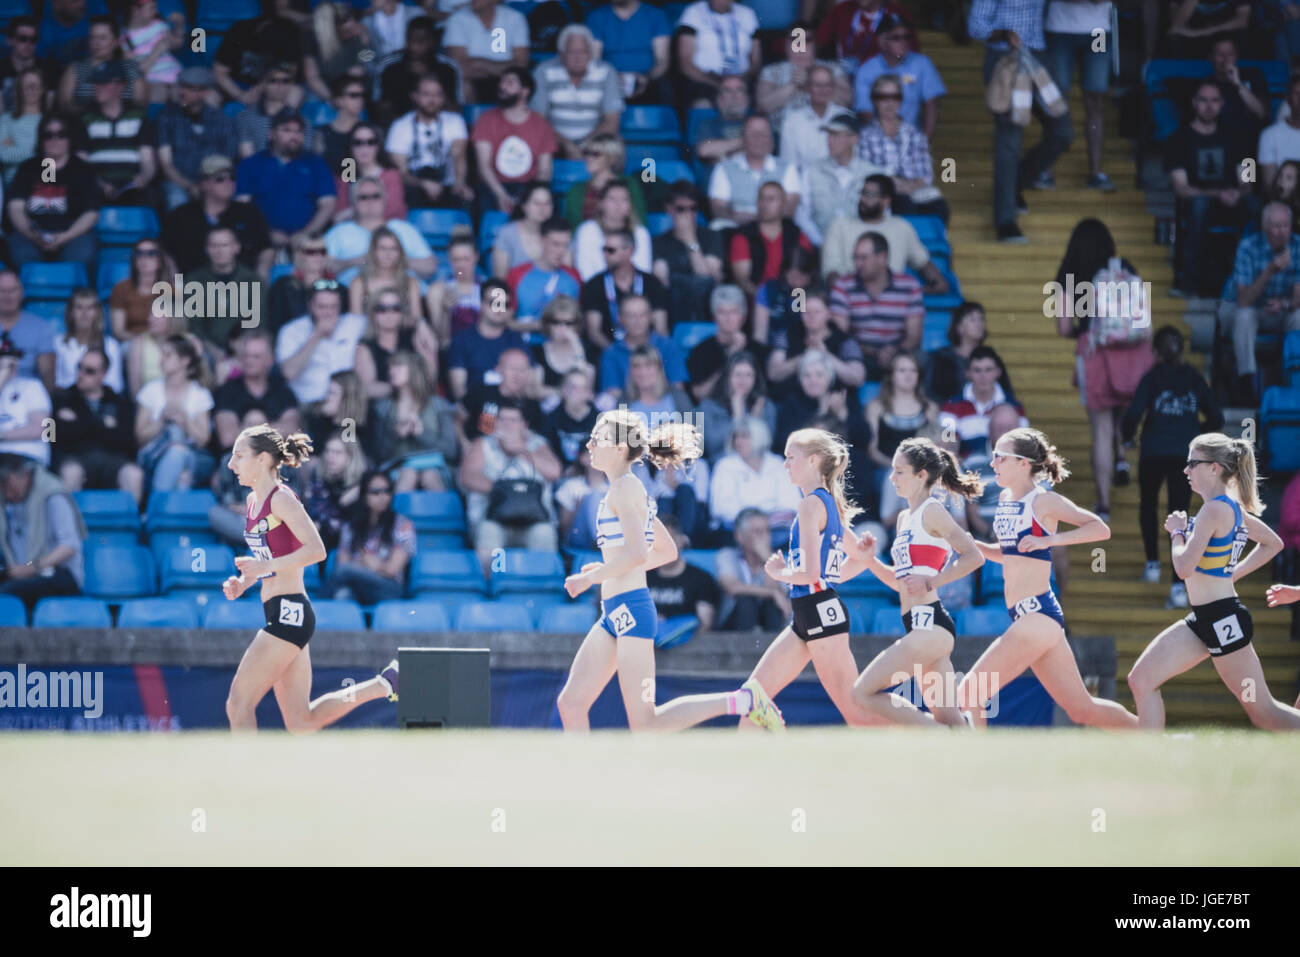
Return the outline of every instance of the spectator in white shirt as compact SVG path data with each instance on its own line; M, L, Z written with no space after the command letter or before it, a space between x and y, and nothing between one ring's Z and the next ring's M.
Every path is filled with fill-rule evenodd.
M786 111L780 134L780 157L796 166L801 174L805 173L812 163L829 155L828 136L824 129L825 124L838 115L849 114L848 110L834 103L835 81L834 72L827 66L816 64L808 71L809 104Z
M595 218L583 222L574 233L573 240L574 265L584 283L606 268L604 246L606 237L612 230L624 231L634 236L633 266L645 274L652 270L652 242L647 228L636 221L627 184L615 179L602 188Z
M15 346L7 335L0 335L0 452L24 456L48 466L50 459L50 443L42 440L45 427L44 422L52 411L52 401L43 384L38 379L18 377L18 369L25 352Z
M356 314L342 312L343 288L335 280L323 279L314 283L308 299L309 313L286 324L279 332L276 344L276 360L284 377L301 403L306 404L319 401L327 396L330 376L337 372L353 370L358 346L367 326L366 317Z
M751 8L738 4L733 0L699 0L686 8L677 24L677 62L687 81L685 101L692 106L709 107L724 76L741 75L748 81L758 72L761 65L761 49L755 38L759 25L757 16Z
M408 207L413 209L434 206L455 206L473 200L473 192L468 183L468 132L462 113L443 109L449 99L442 83L435 74L420 77L411 99L416 109L394 120L386 138L385 149L402 175Z
M771 431L761 418L746 416L735 424L730 441L731 453L722 457L714 467L710 490L710 507L714 526L731 530L738 515L744 508L757 508L767 515L771 528L790 525L798 506L799 492L786 473L782 458L770 450L772 440Z
M708 191L715 219L732 221L737 225L744 225L757 219L758 190L767 181L779 182L786 191L785 216L792 216L799 205L801 185L798 171L794 165L773 155L773 138L770 123L764 116L751 116L745 122L742 133L742 150L717 164L710 178Z
M528 68L530 53L530 38L527 20L521 13L494 0L471 0L468 4L455 12L447 21L442 40L442 47L457 63L465 80L465 100L469 103L492 103L496 95L498 80L506 68L512 65Z
M1300 75L1293 75L1288 86L1287 103L1291 113L1286 117L1267 127L1259 137L1258 158L1260 166L1260 181L1266 189L1272 186L1277 170L1285 160L1300 160Z

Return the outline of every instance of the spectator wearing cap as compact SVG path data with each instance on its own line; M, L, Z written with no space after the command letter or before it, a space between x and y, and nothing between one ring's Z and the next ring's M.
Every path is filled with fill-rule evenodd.
M49 464L51 443L43 440L46 419L52 411L50 394L40 380L21 376L20 370L25 354L7 334L0 334L0 454L20 455L45 465Z
M185 281L202 284L205 291L205 306L197 315L186 309L189 331L203 343L206 354L214 367L218 367L229 354L232 340L245 327L244 322L260 324L261 319L267 312L267 285L260 274L242 263L239 257L241 248L237 233L232 227L218 225L207 230L204 247L206 258L204 264L184 276ZM256 316L250 316L244 310L248 303L255 303Z
M558 56L539 65L535 72L537 87L530 104L532 109L547 119L555 131L562 157L581 160L584 146L591 136L602 133L618 133L619 117L624 106L618 73L610 64L600 61L595 55L595 42L590 30L581 24L570 24L560 31L557 41Z
M593 56L610 64L619 74L623 98L630 103L645 102L670 103L670 90L667 83L672 26L662 10L640 0L614 0L611 4L599 7L588 14L585 21L597 43Z
M385 148L402 175L408 205L411 209L462 205L473 199L473 192L468 183L468 132L462 113L446 108L449 101L443 83L437 76L430 74L420 77L412 97L415 108L395 121L388 131Z
M114 17L104 15L91 18L88 35L87 57L71 63L64 72L59 84L57 105L64 110L77 110L92 106L95 100L92 74L96 68L111 61L116 61L122 65L124 72L124 101L132 106L148 102L147 83L135 62L124 58L120 42L120 29Z
M273 13L235 22L224 35L213 64L213 76L217 87L226 98L250 106L256 103L270 86L281 86L281 92L288 90L291 98L287 104L296 108L302 103L303 90L293 84L298 64L303 61L303 27L309 27L309 21L301 26L287 17Z
M529 100L538 87L532 73L520 67L510 66L498 80L498 106L483 113L474 125L471 135L480 176L486 189L479 192L486 206L510 213L533 180L548 183L552 180L554 157L559 147L555 132L545 117L530 108Z
M163 174L163 189L166 206L170 211L188 201L202 199L200 184L202 163L207 157L222 156L233 162L239 155L238 135L234 121L221 110L207 102L207 94L213 87L212 72L205 67L191 66L180 72L175 102L166 105L156 118L157 159Z
M870 231L888 240L888 269L897 274L909 268L920 273L925 283L924 292L928 294L945 294L949 289L948 283L933 262L910 222L899 216L892 215L893 181L883 174L872 174L865 179L859 196L856 217L841 216L832 221L823 250L823 274L829 284L837 277L855 272L854 257L860 237Z
M859 145L860 155L881 167L883 172L892 178L894 186L891 208L897 213L940 216L947 224L949 216L947 203L933 184L933 170L928 139L918 128L903 121L899 113L902 96L902 85L899 78L891 74L882 74L872 84L871 95L874 113L874 120L862 129Z
M331 376L338 372L353 370L360 341L366 330L368 320L362 315L344 312L345 291L339 283L329 278L315 281L309 294L308 313L286 324L279 332L276 343L276 362L301 404L318 402L326 398Z
M894 355L901 351L916 351L921 343L925 312L920 284L908 274L891 271L888 241L879 232L867 231L855 241L853 256L855 270L835 280L831 286L831 316L838 325L857 339L865 360L868 381L880 381Z
M937 69L928 57L909 48L913 33L910 25L899 16L887 14L880 20L877 30L881 51L861 64L854 78L855 107L864 123L869 123L875 118L871 94L875 80L884 74L898 77L902 96L900 114L904 122L919 128L929 140L933 137L938 118L939 98L948 93Z
M831 67L815 63L808 71L809 103L786 110L780 132L781 158L793 164L801 174L815 162L829 155L828 135L825 131L826 125L838 116L849 114L848 110L832 101L835 91L835 75Z
M791 25L785 37L785 58L765 65L758 75L754 97L758 111L768 116L776 130L781 130L786 116L792 111L809 105L811 101L810 84L814 65L830 69L832 74L832 88L831 100L836 106L851 108L853 97L851 78L839 63L816 58L813 46L805 41L814 31L810 23L800 22Z
M329 223L336 202L334 179L321 157L303 150L304 121L300 115L284 109L276 117L272 128L269 148L245 159L237 166L236 191L238 200L254 202L263 212L271 229L271 243L278 248L288 246L300 235L319 235Z
M794 165L773 155L773 139L771 125L766 117L754 115L746 119L742 133L742 150L717 164L709 178L708 191L715 218L743 225L757 219L758 191L763 182L774 181L781 183L786 191L785 215L793 215L800 200L799 172Z
M20 598L30 612L39 600L45 597L80 594L84 581L84 543L89 533L77 507L60 481L35 462L15 457L0 463L0 486L4 494L4 508L0 508L0 551L5 562L0 592Z
M150 188L156 172L155 154L152 144L152 127L147 123L145 111L138 107L126 107L123 102L124 60L110 60L95 67L91 75L94 92L94 104L81 117L84 126L83 147L78 154L89 163L106 204L115 205L152 206Z
M446 21L441 44L458 65L465 80L465 101L471 103L490 102L495 93L497 80L509 65L528 67L530 52L530 38L528 22L521 13L495 0L470 0Z
M912 24L910 14L900 5L880 0L843 0L834 6L829 15L820 21L816 33L816 44L819 49L825 49L853 74L864 63L881 52L881 36L878 27L887 15L900 19L910 28Z
M762 64L762 57L757 35L759 28L758 17L750 7L739 4L732 0L697 0L684 10L676 25L677 62L687 81L684 100L688 106L708 107L724 76L742 76L747 84L758 72Z
M11 226L9 232L10 264L19 268L29 262L80 262L89 276L93 274L99 246L94 229L98 221L102 195L96 187L94 173L87 164L73 153L71 139L80 129L80 124L59 113L50 113L43 117L38 128L37 154L19 166L7 195L7 210ZM53 163L52 177L46 161Z
M801 173L801 203L794 219L813 245L820 247L832 222L844 207L844 197L858 195L867 176L883 172L882 168L857 154L860 125L856 117L845 111L831 117L821 128L828 147L828 155L809 164Z
M291 113L298 110L303 99L302 88L296 83L297 69L296 64L284 63L270 68L264 84L260 85L261 94L256 101L239 112L235 119L239 142L239 154L242 159L268 147L270 134L276 118L283 113ZM315 151L315 130L304 125L303 135L305 148Z
M178 270L187 273L203 265L206 255L206 237L211 228L226 227L233 231L239 243L239 260L242 265L255 270L264 277L268 276L274 255L265 218L254 204L234 200L235 185L233 164L226 155L217 154L204 158L200 166L198 184L199 197L172 210L164 219L162 231L162 245L172 257Z

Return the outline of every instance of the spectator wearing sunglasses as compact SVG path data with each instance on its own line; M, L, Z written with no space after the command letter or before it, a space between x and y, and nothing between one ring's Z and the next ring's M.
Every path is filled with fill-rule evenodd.
M89 276L93 275L98 252L98 242L94 229L98 221L101 198L91 167L73 153L71 139L75 129L74 122L61 114L51 113L42 118L38 131L37 154L20 165L8 194L7 206L11 227L9 234L10 265L19 268L29 262L80 262ZM53 178L47 175L46 161L53 162Z
M618 321L618 301L625 295L642 295L651 303L653 328L662 335L668 335L668 293L662 282L651 273L640 270L633 264L635 241L633 234L625 229L612 229L605 233L602 249L607 267L583 283L579 299L585 321L586 338L602 350L623 336Z
M52 444L52 467L70 492L86 489L121 489L132 495L138 505L142 500L143 470L135 462L134 405L129 396L121 394L104 383L109 361L103 349L91 347L82 354L77 364L75 384L57 392L52 402L60 441Z
M293 244L293 270L290 274L281 276L271 285L268 297L267 325L271 334L277 334L282 327L292 320L307 313L309 295L316 280L335 278L328 268L327 250L323 238L301 237Z
M410 519L396 513L393 508L394 489L386 474L377 470L368 470L362 478L362 499L353 507L350 520L342 526L333 573L328 587L335 599L353 599L363 604L374 604L380 601L398 599L403 595L406 570L417 549L416 532Z
M234 120L206 101L213 86L212 72L206 68L194 66L181 70L175 101L166 105L156 119L157 160L163 175L163 188L166 207L172 210L188 201L201 199L202 164L207 158L220 155L233 162L239 157L239 137Z
M383 188L385 198L382 214L385 220L406 220L408 211L401 174L385 151L383 132L376 124L362 122L356 125L351 134L347 154L356 164L354 181L376 177ZM337 205L333 219L336 224L355 217L356 209L352 204L352 182L344 182L338 171L335 175Z
M173 209L163 221L162 245L172 257L178 270L185 273L198 269L207 259L206 244L208 233L214 228L227 228L233 231L239 243L238 262L264 277L268 276L274 255L265 217L254 204L234 200L235 184L233 165L227 155L215 154L204 159L199 170L198 198Z
M366 81L362 78L348 73L334 79L330 84L331 100L336 116L328 123L319 125L315 128L314 145L332 172L337 175L342 169L343 159L352 155L351 148L353 134L359 124L366 105Z
M948 92L935 66L927 56L911 49L912 29L900 16L886 14L876 28L881 52L862 63L855 76L855 106L863 123L870 123L874 118L871 94L875 80L882 75L891 75L899 78L902 96L900 112L904 121L920 129L931 140L938 120L938 100Z
M699 202L695 187L688 181L683 180L671 184L666 208L671 217L671 229L652 240L653 273L670 293L668 313L673 319L672 325L684 322L712 322L709 304L710 293L723 276L724 247L721 235L698 222Z
M44 89L51 92L57 85L59 76L57 63L38 56L36 51L38 31L35 20L30 16L20 15L9 20L7 28L8 50L0 59L0 103L6 112L13 110L19 98L17 87L18 79L24 71L34 69L39 72L44 82Z

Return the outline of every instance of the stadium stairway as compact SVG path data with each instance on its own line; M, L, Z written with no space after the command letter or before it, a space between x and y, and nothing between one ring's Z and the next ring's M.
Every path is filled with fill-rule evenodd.
M1030 212L1019 219L1029 245L1002 245L994 240L991 203L993 121L984 104L981 43L956 47L945 33L922 32L923 49L937 64L948 88L932 149L936 179L953 209L948 233L954 249L953 265L967 297L986 306L990 342L1007 362L1031 423L1046 432L1069 462L1072 474L1060 491L1087 509L1096 503L1090 461L1091 437L1087 417L1072 381L1073 343L1056 335L1055 320L1044 316L1044 283L1053 281L1072 228L1082 218L1095 215L1108 224L1119 250L1152 285L1155 326L1170 322L1186 331L1182 302L1167 296L1172 277L1169 249L1154 243L1155 225L1144 194L1133 185L1132 145L1118 135L1116 110L1108 109L1103 166L1119 189L1106 195L1082 187L1088 174L1078 81L1068 96L1075 126L1075 142L1055 166L1056 190L1025 191ZM1111 540L1105 543L1105 572L1091 571L1090 547L1071 548L1071 570L1062 600L1073 634L1114 636L1118 645L1117 689L1120 702L1133 707L1124 678L1151 639L1186 612L1164 608L1168 593L1167 547L1162 540L1163 582L1149 585L1138 578L1145 562L1137 520L1136 450L1128 454L1135 482L1111 492ZM1273 694L1288 704L1296 700L1300 646L1289 640L1289 611L1268 609L1263 598L1270 576L1267 569L1254 574L1240 590L1254 617L1257 647ZM1216 722L1240 726L1249 723L1208 662L1165 685L1164 694L1169 724ZM942 182L945 157L955 159L955 182ZM1034 121L1026 132L1026 147L1037 141L1042 127ZM1190 361L1203 365L1204 356L1191 355Z

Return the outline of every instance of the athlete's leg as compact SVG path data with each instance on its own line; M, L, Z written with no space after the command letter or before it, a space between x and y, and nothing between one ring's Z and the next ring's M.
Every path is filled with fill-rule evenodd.
M964 677L958 688L958 707L969 714L976 727L983 727L986 722L988 704L1001 688L1016 678L1055 641L1063 634L1059 624L1048 616L1038 613L1030 613L1012 622L1006 631L987 648Z
M884 689L914 677L918 669L923 673L927 666L951 653L954 638L946 629L934 627L923 630L913 630L878 654L857 679L852 689L853 698L859 706L888 722L922 726L935 726L935 717L922 711L911 701L895 693L885 693Z
M576 654L567 679L557 699L557 705L564 730L583 731L589 730L588 715L590 708L615 672L617 665L615 640L598 621L591 628Z
M922 692L932 713L939 724L962 727L965 723L962 712L957 705L955 670L949 655L944 655L923 669Z
M786 626L760 658L750 677L758 683L772 700L805 669L810 659L808 645L796 635L791 627ZM746 718L742 718L739 724L742 729L763 730Z
M1048 693L1066 712L1070 719L1076 723L1094 727L1135 729L1139 726L1137 717L1116 702L1094 697L1088 694L1073 653L1062 631L1058 628L1058 638L1047 651L1031 664L1033 672Z
M255 710L258 704L284 673L301 650L295 645L260 629L242 657L231 685L226 704L226 710L232 731L257 729Z
M1165 710L1160 688L1166 681L1190 669L1209 656L1207 648L1185 621L1181 620L1162 631L1140 655L1129 675L1127 681L1134 698L1140 728L1159 729L1165 727Z
M617 640L617 666L619 681L630 729L634 731L668 731L679 730L728 713L729 693L718 693L683 696L660 705L655 705L655 673L654 644L652 640L625 635Z
M309 647L304 647L273 687L286 729L292 733L313 732L338 720L360 705L388 695L388 691L378 677L322 695L314 701L310 700L312 673Z
M808 647L816 673L823 687L847 723L854 727L885 726L891 723L888 718L864 708L854 700L853 686L858 674L858 668L854 659L847 634L841 634L809 642Z
M1211 659L1225 684L1243 706L1252 722L1258 727L1270 730L1300 730L1300 711L1274 699L1268 688L1262 666L1254 646L1249 644L1239 650Z

